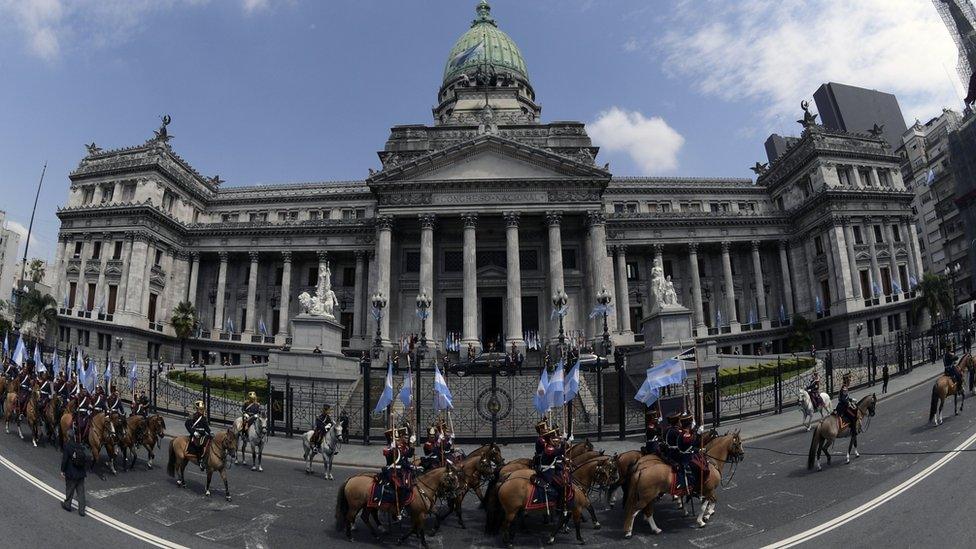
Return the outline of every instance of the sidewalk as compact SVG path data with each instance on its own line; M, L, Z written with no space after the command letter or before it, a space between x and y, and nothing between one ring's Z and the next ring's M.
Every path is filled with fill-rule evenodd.
M733 429L739 429L744 442L800 428L802 424L802 414L797 406L791 406L779 414L768 413L740 420L722 421L717 431L722 432ZM853 397L858 398L873 392L878 393L879 402L929 382L942 373L941 364L926 363L916 367L912 372L890 378L888 394L880 395L881 383L853 391ZM374 441L367 447L360 442L351 440L349 444L342 445L340 452L335 458L334 464L354 467L371 468L381 467L385 462L381 452L382 444ZM301 461L303 451L301 438L297 436L291 438L277 436L267 439L264 456ZM607 435L602 442L593 441L595 448L605 450L607 454L620 453L639 448L643 441L641 436L633 436L621 441L613 435ZM531 456L534 451L534 443L500 444L505 460ZM167 416L174 429L168 430L167 435L182 435L183 418ZM468 444L458 444L466 452L476 449L478 445Z

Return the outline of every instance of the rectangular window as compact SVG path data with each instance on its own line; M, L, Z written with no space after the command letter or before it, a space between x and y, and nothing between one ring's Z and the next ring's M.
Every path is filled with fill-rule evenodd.
M312 210L308 212L309 214L309 220L317 220L321 219L321 212L317 210Z
M420 265L420 250L407 250L404 254L404 261L403 272L410 273L419 273Z
M364 208L359 208L355 210L355 215L356 219L364 219L366 216L366 209Z
M310 267L308 270L307 285L312 287L317 286L318 282L318 267Z
M267 212L252 212L248 214L249 222L260 222L267 221ZM280 215L279 213L279 221L280 219Z
M88 186L83 189L83 204L87 205L93 203L95 189L94 186Z
M864 243L863 240L863 236L861 226L855 225L852 227L855 244L859 245Z
M343 286L353 287L355 284L355 274L356 270L355 267L347 267L343 269Z
M673 262L670 260L662 260L663 273L665 277L672 276L673 278Z
M89 283L86 298L86 311L92 311L95 307L96 287L96 283Z
M118 286L116 285L108 285L107 314L114 314L116 309Z
M539 267L538 254L536 249L521 249L519 253L520 270L525 271L538 271Z
M100 259L102 243L101 241L94 241L93 244L92 255L91 259L96 260Z
M81 257L83 243L82 241L79 241L75 242L75 247L73 257L77 259Z
M825 254L824 249L822 237L818 235L814 237L814 242L816 255L820 256Z
M156 308L158 296L154 293L150 293L149 300L149 305L147 315L148 319L151 323L156 321Z
M450 250L444 252L444 272L463 272L463 252L460 250Z
M272 336L276 336L279 332L280 318L281 309L275 308L272 312L272 324L270 327Z
M524 331L539 331L539 300L538 296L523 296L521 305L522 325Z
M162 202L162 207L164 211L168 212L172 212L175 201L175 195L168 191L164 191Z
M627 262L626 267L627 273L627 280L631 281L635 281L639 280L638 262Z
M879 225L874 225L873 228L875 240L875 243L879 244L884 242L882 227Z
M866 300L871 298L873 295L871 287L869 270L859 270L859 276L861 292L862 297Z
M626 205L623 203L614 203L613 208L614 206L614 213L624 213Z
M823 307L827 308L831 302L831 298L829 285L828 280L824 279L820 281Z
M562 250L563 270L578 270L576 249L574 248L563 248Z
M344 220L350 220L355 218L355 211L352 209L342 209L341 212L341 218Z
M866 186L868 187L873 186L873 182L871 177L870 170L859 170L860 178L862 186Z
M154 265L156 266L160 266L162 260L163 254L163 250L159 249L158 248L155 252L154 259Z
M892 233L894 242L902 242L899 226L897 225L892 225Z
M68 308L73 309L75 305L76 294L77 286L77 282L69 282L69 291Z
M122 256L123 242L121 241L114 242L114 247L112 259L115 260L121 260Z
M890 176L887 170L882 170L877 171L880 183L882 187L887 187L891 186Z
M889 267L882 267L880 270L881 282L882 290L884 295L890 295L892 291L890 272Z
M452 332L460 334L462 330L463 316L463 299L459 297L450 297L445 299L445 328L447 332Z
M837 172L840 185L846 187L853 187L853 180L850 168L845 166L840 166L837 168Z
M134 183L127 183L122 186L122 196L121 198L122 202L130 202L135 198L136 184Z

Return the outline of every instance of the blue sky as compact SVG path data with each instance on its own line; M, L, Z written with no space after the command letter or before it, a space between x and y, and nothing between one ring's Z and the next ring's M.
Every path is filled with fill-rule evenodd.
M34 190L43 162L49 162L29 255L52 258L58 227L55 209L67 199L68 174L84 155L84 142L112 148L138 144L149 138L163 113L172 115L173 148L206 176L218 174L230 185L365 178L393 124L428 123L449 49L473 19L476 0L308 0L0 0L0 205L17 231L28 223ZM492 0L493 16L521 48L546 121L584 120L615 175L752 176L747 167L764 158L762 142L771 131L796 133L799 103L825 81L838 81L896 93L907 120L926 119L960 103L955 50L931 3L926 0L743 0L739 2L620 0Z

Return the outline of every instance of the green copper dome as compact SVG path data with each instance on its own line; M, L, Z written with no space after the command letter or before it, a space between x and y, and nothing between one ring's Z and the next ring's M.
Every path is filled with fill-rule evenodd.
M449 54L444 73L444 84L462 74L473 74L480 66L489 65L496 71L508 71L528 82L528 76L525 62L519 48L509 36L498 28L495 20L490 17L491 8L486 0L481 0L476 9L477 17L472 23L471 28L457 40Z

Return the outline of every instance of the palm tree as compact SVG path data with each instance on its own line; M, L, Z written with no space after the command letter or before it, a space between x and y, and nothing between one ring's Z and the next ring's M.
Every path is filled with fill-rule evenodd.
M946 277L931 273L923 274L923 276L916 289L919 295L914 301L912 307L915 318L920 318L923 310L929 310L932 326L936 325L936 318L941 311L947 318L951 318L953 312L952 291Z
M34 336L43 339L48 329L57 324L58 305L54 297L48 294L43 294L36 289L32 289L20 297L21 301L20 307L22 320L27 325L32 325L32 329L27 329L28 334L32 332Z
M183 301L174 308L170 321L181 344L180 362L183 362L186 340L192 335L198 324L197 313L193 304L188 301Z
M28 278L35 284L43 280L45 273L45 265L43 260L36 258L30 260L27 267Z

